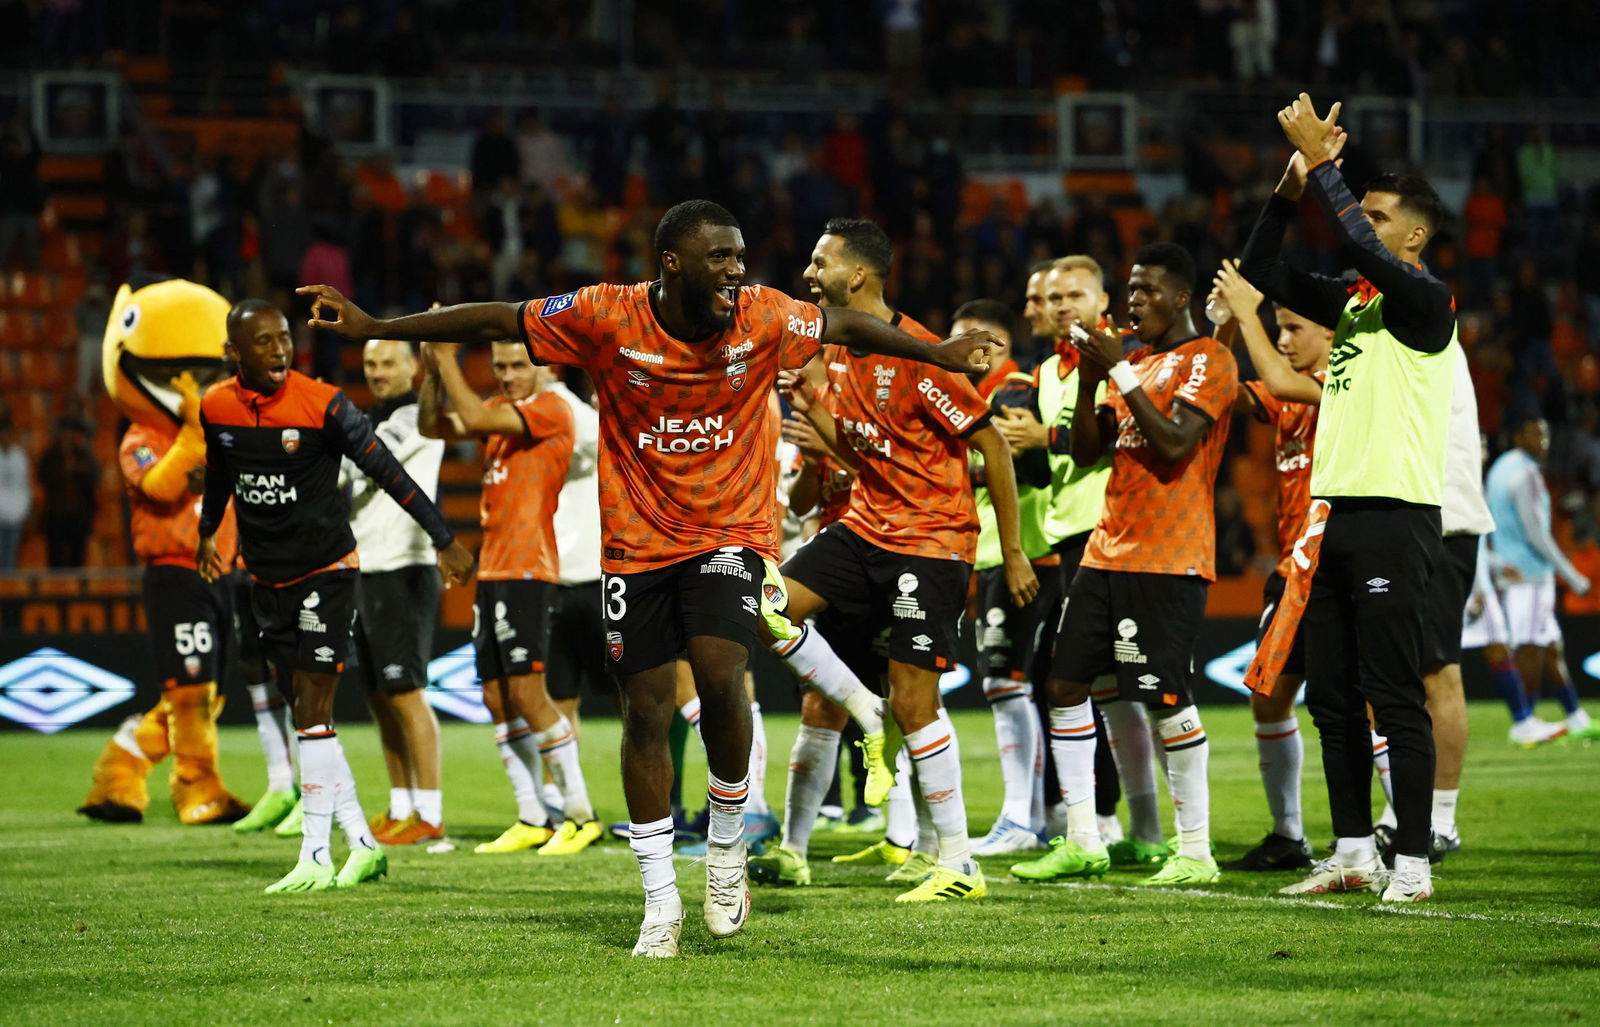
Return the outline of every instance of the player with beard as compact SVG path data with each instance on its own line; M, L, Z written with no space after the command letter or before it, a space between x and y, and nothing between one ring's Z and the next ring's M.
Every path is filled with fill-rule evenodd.
M1093 772L1096 734L1090 699L1091 685L1102 675L1115 674L1119 699L1146 706L1165 750L1169 786L1178 819L1178 846L1146 885L1208 884L1219 877L1209 838L1208 742L1191 694L1194 645L1202 622L1208 585L1214 578L1215 531L1213 493L1238 387L1237 365L1227 348L1196 330L1189 309L1196 277L1193 259L1182 247L1154 242L1137 253L1129 278L1129 325L1144 345L1125 357L1121 338L1078 322L1072 334L1081 355L1076 411L1071 426L1072 456L1079 466L1092 466L1111 453L1112 467L1101 515L1069 592L1046 686L1050 702L1050 745L1067 811L1067 831L1040 860L1015 865L1012 874L1033 881L1104 875L1111 861L1095 818ZM1103 404L1095 401L1102 374L1111 381Z
M447 586L470 576L472 556L456 541L436 509L374 433L370 423L339 390L292 371L293 345L284 316L268 302L247 299L228 312L226 354L237 365L237 376L208 388L200 407L206 445L206 471L195 565L206 580L217 580L225 571L214 537L231 500L236 513L241 554L254 581L252 603L265 657L278 675L280 689L292 695L304 820L300 857L292 871L265 891L273 893L348 887L387 874L387 860L371 834L357 799L354 778L333 727L333 703L349 642L358 562L348 500L337 485L341 457L347 456L429 534ZM330 824L336 816L351 847L349 858L336 876L330 858Z
M1010 602L1024 607L1039 588L1022 546L1010 449L991 424L987 405L967 378L896 359L872 359L844 344L824 349L830 389L828 405L821 402L812 380L798 373L784 376L792 407L806 416L830 450L847 453L858 469L847 510L783 565L784 583L791 595L787 614L796 625L828 608L852 620L869 636L882 624L889 625L888 701L905 740L921 797L938 836L938 863L919 885L897 897L900 902L979 898L988 891L968 840L956 733L940 703L939 676L957 662L956 637L978 539L978 516L968 483L967 445L985 457ZM827 310L853 310L931 339L925 329L890 308L882 295L893 252L881 228L865 220L839 218L828 221L804 276ZM808 833L827 780L812 774L792 781L784 844L751 864L794 884L810 880L804 853L794 844ZM853 690L861 683L831 651L825 664L812 651L822 640L803 626L799 640L777 642L775 648L809 684L826 694L836 694L841 680ZM796 801L795 786L808 787L812 802ZM792 763L810 760L798 740Z
M744 673L764 607L783 605L781 581L767 569L779 546L772 433L767 429L767 398L781 368L804 366L826 341L963 370L986 369L987 335L970 335L935 347L870 316L847 310L826 312L765 287L745 287L745 244L736 219L718 204L691 199L668 210L656 227L660 279L628 286L600 285L527 303L471 303L396 318L374 319L328 285L308 285L298 291L313 298L311 325L354 339L377 337L479 343L521 338L535 362L579 365L595 384L601 417L600 477L608 656L622 686L624 708L623 781L647 903L635 955L676 957L684 914L672 863L669 725L674 714L675 658L686 651L702 703L701 733L708 753L710 806L705 919L713 936L728 937L746 926L750 905L742 820L752 733Z

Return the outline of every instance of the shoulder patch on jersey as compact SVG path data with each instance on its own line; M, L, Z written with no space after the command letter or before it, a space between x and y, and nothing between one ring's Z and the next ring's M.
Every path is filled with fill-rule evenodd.
M576 291L550 297L545 300L540 309L541 318L547 318L570 309L575 304Z
M138 446L133 453L133 458L137 467L142 470L147 469L157 462L157 457L152 448L148 446Z

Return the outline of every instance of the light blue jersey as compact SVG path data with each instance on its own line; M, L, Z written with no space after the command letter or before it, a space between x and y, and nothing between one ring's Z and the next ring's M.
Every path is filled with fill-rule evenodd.
M1486 480L1486 499L1495 524L1490 540L1497 560L1514 568L1528 582L1552 581L1555 567L1541 552L1525 528L1519 504L1531 504L1536 514L1535 530L1548 537L1551 524L1550 497L1538 464L1521 448L1512 448L1498 457L1491 467Z

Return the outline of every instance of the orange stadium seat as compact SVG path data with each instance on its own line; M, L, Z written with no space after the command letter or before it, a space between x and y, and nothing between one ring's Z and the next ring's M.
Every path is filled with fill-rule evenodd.
M78 335L77 323L73 315L64 311L56 311L42 315L39 319L37 331L32 344L38 348L51 351L65 352L74 348Z
M10 391L17 383L18 374L15 354L7 351L0 351L0 391Z
M41 263L44 269L58 272L78 269L82 267L82 251L77 236L57 231L46 234L42 244Z
M54 298L53 281L46 275L39 272L18 272L11 276L8 301L10 306L37 309L43 309L52 305Z
M82 297L87 288L87 277L81 269L70 269L57 272L55 304L62 307L75 307Z
M32 314L16 311L0 311L0 348L13 349L24 348L32 345L36 336L34 318Z
M1111 209L1112 216L1117 226L1119 237L1125 250L1130 253L1137 251L1144 244L1146 232L1154 227L1156 220L1155 213L1142 206L1116 206Z
M22 352L19 356L20 379L24 386L34 389L55 390L65 381L64 361L59 354L34 350Z
M19 430L31 430L42 429L46 426L48 419L47 398L39 392L27 389L12 388L7 394L7 399L11 407L14 422Z

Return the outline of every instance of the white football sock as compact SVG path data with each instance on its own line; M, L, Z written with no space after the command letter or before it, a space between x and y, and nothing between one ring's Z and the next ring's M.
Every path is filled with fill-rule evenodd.
M700 732L701 708L701 700L696 696L691 698L679 707L679 712L698 736Z
M908 776L911 783L911 792L913 807L916 818L916 841L913 847L915 851L921 852L937 860L939 853L939 837L921 786L918 779L915 764Z
M639 864L647 907L668 903L681 903L677 890L673 860L674 825L670 816L657 821L645 823L630 822L630 846Z
M1094 802L1094 762L1096 747L1096 731L1091 703L1085 700L1076 706L1050 708L1050 747L1056 768L1062 800L1067 806L1067 839L1088 850L1100 850L1100 837Z
M1031 729L1034 739L1034 750L1035 756L1031 770L1032 778L1032 797L1030 805L1030 829L1041 830L1046 829L1048 818L1048 802L1058 801L1056 797L1046 797L1044 785L1045 777L1044 773L1045 761L1050 758L1045 742L1042 721L1038 715L1037 706L1031 703L1034 708L1029 711L1032 724Z
M361 848L374 849L378 847L359 801L353 773L341 745L335 736L334 741L338 762L338 776L334 790L335 800L334 813L346 837L347 843L351 849Z
M518 718L509 722L495 725L496 746L512 788L518 811L519 820L531 826L548 826L548 820L536 776L538 761L537 746L532 739L532 730L524 719Z
M883 731L883 701L864 686L857 677L836 654L826 640L809 625L805 623L798 638L774 644L772 648L798 676L804 685L811 687L845 708L866 734L874 734Z
M413 792L416 813L421 821L435 827L442 825L442 789L418 789Z
M1109 700L1098 703L1105 724L1106 732L1129 811L1129 835L1140 843L1157 844L1164 840L1159 811L1156 776L1155 746L1150 724L1143 705L1122 700Z
M725 781L708 771L708 844L723 846L733 846L742 839L744 826L743 816L748 796L748 776L735 781Z
M264 684L247 685L253 708L259 737L266 763L269 789L273 791L290 791L294 786L294 772L290 755L290 738L293 734L288 704L278 695L274 687Z
M335 733L330 725L316 725L298 733L300 757L300 782L303 818L302 839L299 860L331 867L331 826L335 809L337 784L342 758Z
M782 845L805 856L821 804L831 782L838 760L840 745L840 732L801 724L791 752L787 781Z
M1207 779L1209 744L1196 707L1187 706L1154 721L1167 755L1169 791L1174 805L1179 839L1178 855L1205 861L1211 859L1209 829L1209 787Z
M577 739L567 718L563 715L550 727L532 736L545 767L561 792L565 817L581 825L595 819L581 766Z
M1363 837L1353 838L1337 838L1335 842L1335 858L1340 865L1347 867L1369 867L1378 860L1374 836L1368 835Z
M1038 760L1038 720L1033 704L1031 683L991 676L983 681L984 696L992 712L1003 783L1002 815L1016 824L1036 830L1040 824L1034 813L1037 779L1035 771Z
M1370 732L1373 756L1373 763L1387 801L1392 807L1393 799L1393 791L1390 776L1390 760L1389 747L1386 739L1374 730Z
M1097 823L1102 843L1107 846L1123 841L1125 836L1121 823L1117 817L1113 815L1097 815Z
M941 708L935 722L906 737L906 744L917 767L917 778L938 839L940 864L962 873L972 874L978 869L970 854L970 840L962 787L959 739L947 712Z
M918 830L916 805L913 798L911 761L903 745L897 755L894 768L895 782L890 788L885 804L885 840L894 845L904 848L912 848L916 843Z
M1282 837L1298 841L1304 838L1301 810L1301 778L1303 762L1303 740L1299 732L1297 717L1279 722L1255 723L1255 735L1260 773L1273 821L1273 832Z
M1456 814L1459 793L1459 789L1434 789L1431 820L1431 831L1447 838L1453 838L1457 835Z
M759 702L751 702L752 742L748 768L749 794L746 806L746 813L770 815L771 811L765 795L768 749L761 708Z
M1391 803L1386 802L1385 806L1379 817L1375 821L1375 826L1385 826L1392 829L1398 827L1398 821L1394 808Z
M387 810L388 817L396 821L404 821L416 810L412 790L407 787L391 787Z

